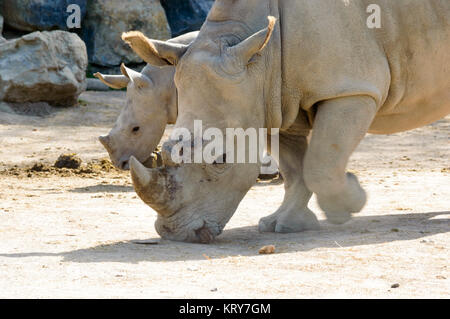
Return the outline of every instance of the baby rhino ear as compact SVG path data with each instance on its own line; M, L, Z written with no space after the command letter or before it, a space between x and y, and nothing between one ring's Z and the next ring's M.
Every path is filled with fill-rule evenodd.
M144 61L151 65L158 66L176 65L180 59L188 49L189 45L177 43L148 39L145 35L138 31L131 31L122 34L122 40L126 42Z
M151 79L145 75L128 68L122 63L120 68L123 75L125 77L134 84L137 88L144 89L150 86L152 83Z
M126 88L129 82L129 79L123 75L104 75L98 72L93 75L109 87L115 89L119 89Z

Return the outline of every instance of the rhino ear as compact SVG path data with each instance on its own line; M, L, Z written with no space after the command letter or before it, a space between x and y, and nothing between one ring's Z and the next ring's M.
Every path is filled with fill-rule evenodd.
M241 59L244 65L250 63L254 56L262 52L268 43L272 36L276 21L276 17L270 16L268 18L269 22L266 28L254 34L235 46L228 48L228 52L232 57L236 58Z
M104 75L98 72L93 75L106 85L111 88L115 89L119 89L126 88L129 82L129 78L128 78L123 75Z
M151 79L144 75L140 73L128 68L122 63L120 68L123 75L125 77L139 88L144 89L150 86L152 83Z
M138 31L131 31L122 34L122 40L126 42L143 60L149 64L156 66L176 65L180 59L188 49L189 45L182 44L149 39L140 32Z

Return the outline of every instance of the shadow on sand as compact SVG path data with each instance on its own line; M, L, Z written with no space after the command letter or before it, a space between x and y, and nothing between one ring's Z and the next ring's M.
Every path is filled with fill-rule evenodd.
M207 245L173 242L156 238L147 239L158 244L152 245L135 244L135 240L124 241L81 249L56 253L31 252L23 253L0 254L0 257L19 258L57 256L63 257L63 262L89 263L110 262L127 263L199 260L205 259L205 255L212 259L223 258L231 256L258 256L258 250L261 246L271 244L277 246L277 253L305 252L318 248L334 248L373 245L398 241L414 240L450 231L449 211L439 212L354 217L352 221L344 225L335 226L321 220L321 230L290 234L259 233L256 226L227 229L211 244Z
M134 188L131 186L118 185L106 184L98 184L98 185L75 188L68 191L70 192L77 193L113 193L130 192L134 192Z

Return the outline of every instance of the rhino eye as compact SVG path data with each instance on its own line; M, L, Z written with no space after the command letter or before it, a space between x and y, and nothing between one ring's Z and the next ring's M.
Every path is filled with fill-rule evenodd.
M140 129L140 128L141 127L137 126L133 128L132 131L133 133L137 133Z

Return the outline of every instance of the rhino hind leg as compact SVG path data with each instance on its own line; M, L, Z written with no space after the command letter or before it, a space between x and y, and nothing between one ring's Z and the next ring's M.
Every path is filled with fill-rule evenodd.
M303 159L307 146L306 137L302 136L289 135L280 133L280 153L279 155L280 161L279 165L281 173L285 180L285 194L283 203L275 213L261 219L259 223L259 228L260 232L270 232L287 233L298 232L308 230L315 230L319 228L319 223L313 212L307 208L307 206L312 194L305 185L302 172L303 166Z
M372 98L364 96L356 96L331 100L324 102L318 106L311 139L309 147L305 157L305 166L304 175L307 187L316 194L319 205L325 213L329 222L337 224L344 223L350 219L352 213L361 212L366 202L366 194L355 175L346 172L347 163L352 153L366 134L376 114L376 104Z
M343 192L338 194L317 196L319 206L322 208L329 222L336 224L342 224L351 219L351 214L360 212L366 204L367 196L365 191L360 185L356 176L351 173L346 173L347 185Z

